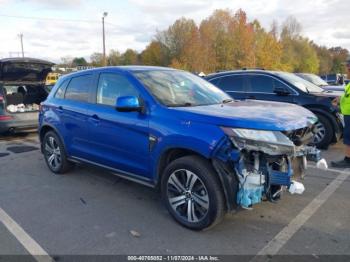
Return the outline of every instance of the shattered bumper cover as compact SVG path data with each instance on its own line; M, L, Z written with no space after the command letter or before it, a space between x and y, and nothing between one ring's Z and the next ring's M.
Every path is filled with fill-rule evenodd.
M282 192L288 190L292 193L302 193L305 187L299 182L304 176L308 160L316 162L321 159L320 151L313 147L301 145L310 140L310 136L308 132L304 132L299 138L300 143L291 140L288 135L281 132L257 131L259 132L229 132L235 129L225 130L228 136L223 140L214 152L213 163L223 183L226 198L231 200L227 206L231 210L238 206L245 208L251 208L252 205L260 202L264 199L271 201L277 201L281 196ZM267 135L267 139L257 140L264 136Z

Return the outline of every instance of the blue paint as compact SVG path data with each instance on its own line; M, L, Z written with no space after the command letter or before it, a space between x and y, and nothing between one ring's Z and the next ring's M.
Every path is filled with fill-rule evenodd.
M101 165L120 170L125 173L154 184L158 183L159 175L159 164L163 155L173 149L185 149L209 159L217 158L223 161L231 160L232 163L238 163L240 156L240 152L234 148L221 127L244 128L277 131L288 131L306 127L315 121L315 115L306 109L296 105L282 103L258 101L238 101L197 106L169 107L159 102L146 86L133 75L140 70L153 71L173 72L173 69L154 67L109 67L83 71L61 77L42 106L39 116L40 131L44 127L53 127L61 138L68 156L86 160ZM101 105L96 102L97 89L100 73L118 74L124 76L139 94L137 102L135 97L124 98L118 105L137 107L142 100L143 111L119 112L115 106ZM88 101L82 102L59 98L55 97L55 93L64 81L84 75L91 75L91 80L88 87L89 93ZM262 190L246 192L246 196L254 203L259 200ZM224 98L228 96L212 85L213 94L222 93ZM198 85L202 84L203 79L197 78ZM150 136L155 140L150 148ZM236 168L241 169L239 164Z

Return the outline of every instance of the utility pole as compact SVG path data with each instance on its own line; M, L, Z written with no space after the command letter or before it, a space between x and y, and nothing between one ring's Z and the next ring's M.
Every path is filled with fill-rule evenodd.
M22 57L24 57L24 53L23 42L23 33L21 33L17 36L19 36L21 44L21 47Z
M104 21L108 14L107 12L104 12L102 18L102 25L103 41L103 66L106 66L107 65L106 61L106 57L105 42L105 23Z

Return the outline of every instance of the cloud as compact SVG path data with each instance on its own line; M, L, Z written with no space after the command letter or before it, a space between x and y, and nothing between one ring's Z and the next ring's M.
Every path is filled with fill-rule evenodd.
M77 7L82 4L82 1L80 0L16 0L19 2L41 6L49 8L56 8L60 9L68 7ZM5 1L4 0L0 0L0 2L1 4L1 1Z
M350 40L350 30L345 31L345 30L343 31L338 31L334 33L333 32L333 37L337 38L338 39L346 39Z
M221 0L156 0L148 1L140 0L118 1L106 0L93 1L70 0L0 0L2 8L0 13L15 16L26 16L65 19L90 20L91 23L66 21L35 20L0 17L0 56L7 56L8 52L21 50L17 34L21 32L24 34L24 46L26 54L36 57L49 58L57 63L63 55L88 57L94 52L101 52L102 48L101 17L102 12L107 10L109 14L106 20L106 44L107 50L114 49L124 52L128 47L141 51L155 35L157 30L163 30L167 28L177 19L181 17L192 18L198 23L212 14L215 9L231 9L234 13L240 8L247 12L248 20L258 19L264 27L269 28L273 20L277 20L280 25L288 16L293 15L303 26L303 34L319 44L330 46L342 46L350 49L350 33L348 23L350 11L348 0L315 0L311 1L299 0L255 0L243 1Z

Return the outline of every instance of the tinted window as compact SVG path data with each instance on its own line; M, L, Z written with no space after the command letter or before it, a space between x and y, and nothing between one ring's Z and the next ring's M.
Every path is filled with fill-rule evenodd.
M67 85L69 81L68 82L68 78L67 80L63 81L58 88L56 92L54 97L57 98L64 98L64 92Z
M121 75L114 73L102 73L99 78L97 94L97 103L101 104L110 105L114 106L118 97L125 96L138 96L138 93L134 86L131 84L127 78Z
M244 77L240 75L230 75L232 76L227 76L221 77L219 82L216 85L226 92L232 91L237 92L243 92L245 91L244 84Z
M65 98L68 99L74 100L87 102L89 97L89 91L92 79L92 75L82 75L84 76L73 77L69 83L65 94Z
M215 78L213 79L209 79L208 81L212 84L216 86L218 86L218 84L220 80L220 78Z
M274 89L274 80L272 77L260 75L256 75L252 76L249 76L250 90L251 92L268 93L273 93Z

